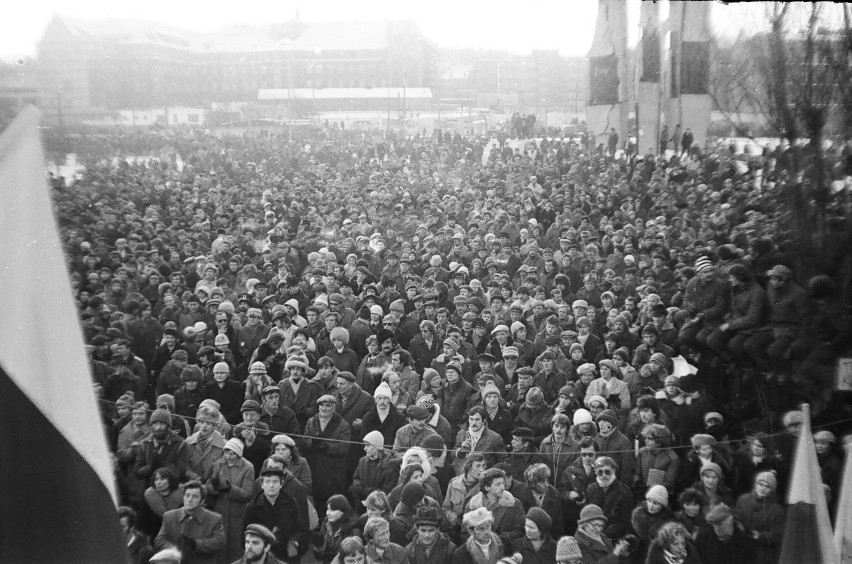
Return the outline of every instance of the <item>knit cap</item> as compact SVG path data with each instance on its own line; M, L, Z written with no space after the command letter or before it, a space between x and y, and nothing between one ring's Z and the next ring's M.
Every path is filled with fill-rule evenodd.
M386 382L382 382L376 389L374 392L374 398L379 398L377 397L383 396L392 399L392 392L389 386Z
M646 500L656 501L657 502L664 506L668 506L668 491L664 486L657 484L658 485L651 486L645 496Z
M531 507L526 514L526 518L535 523L542 535L549 533L552 525L552 519L545 511L538 507Z
M579 560L583 558L583 556L577 541L573 536L566 536L559 539L556 550L556 560L559 562L575 560Z
M241 457L243 456L244 446L243 442L236 438L232 438L228 440L222 450L230 450L236 454Z
M384 447L384 437L381 432L377 430L373 430L366 434L363 439L363 443L378 447Z
M702 476L706 472L711 472L715 473L718 478L721 479L724 477L723 472L721 468L718 464L712 462L708 462L703 465L701 469Z

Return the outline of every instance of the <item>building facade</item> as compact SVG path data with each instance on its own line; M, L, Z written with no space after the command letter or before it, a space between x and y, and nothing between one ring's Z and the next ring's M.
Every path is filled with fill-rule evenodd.
M128 108L140 109L176 106L206 107L211 104L256 100L260 89L412 87L433 87L436 81L436 50L417 25L409 21L304 23L297 21L266 26L235 26L216 33L204 34L138 20L79 21L56 17L52 20L38 46L38 69L37 82L42 109L49 121L61 115L69 122L103 118L106 113Z

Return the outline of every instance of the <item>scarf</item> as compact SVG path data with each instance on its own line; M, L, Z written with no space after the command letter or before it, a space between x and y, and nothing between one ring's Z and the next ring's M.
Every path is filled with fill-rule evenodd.
M471 448L472 453L477 443L481 439L485 429L484 426L478 433L474 433L468 430L468 434L470 438Z
M486 407L486 411L489 418L493 421L495 418L498 412L499 408L499 406L497 406L492 408Z
M497 564L503 553L502 543L497 535L492 532L489 544L484 546L475 541L473 535L464 543L474 563L475 564Z
M289 378L289 383L295 395L298 395L299 390L304 379L305 378L300 378L298 382L296 382L291 378Z

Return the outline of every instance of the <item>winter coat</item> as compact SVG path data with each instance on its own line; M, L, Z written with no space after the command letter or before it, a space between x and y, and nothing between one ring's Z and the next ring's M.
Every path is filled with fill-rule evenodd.
M349 491L356 502L364 501L374 490L380 490L387 493L396 485L399 473L399 465L387 454L383 453L378 459L370 460L365 456L360 459L352 479L352 483L349 487Z
M622 561L613 554L613 544L609 536L602 534L600 540L592 539L581 530L579 530L574 534L582 554L584 564L617 564Z
M552 434L546 437L542 442L539 449L540 454L550 469L553 482L557 484L563 471L579 457L579 450L577 447L577 442L572 439L570 433L567 433L561 444L558 453L554 447L554 437Z
M807 293L804 289L792 282L788 282L786 286L779 290L770 287L767 291L767 298L769 305L769 312L768 325L773 331L774 337L786 336L794 338L798 336L799 328L809 320L811 312L810 302Z
M436 336L433 336L432 347L428 346L422 336L418 334L411 341L408 348L414 369L417 373L422 375L425 368L429 367L433 359L437 357L440 353L441 344Z
M785 524L785 511L779 503L775 494L770 494L764 499L760 499L752 492L740 495L735 506L736 514L748 532L758 533L753 562L755 564L769 564L776 561L781 549L781 540Z
M534 548L531 541L525 537L513 540L511 545L513 554L517 553L521 554L523 564L550 564L556 561L556 551L557 543L551 535L545 532L543 538L543 542L538 551Z
M638 453L634 481L638 487L645 488L648 484L648 477L651 469L662 470L665 474L662 480L662 484L670 492L674 492L677 479L680 461L672 449L668 448L657 449L651 450L647 447L642 447Z
M704 282L700 276L696 276L687 283L684 295L683 308L691 317L703 312L703 321L712 326L721 325L724 314L728 312L731 297L728 282L714 277L709 282Z
M442 414L448 421L455 430L464 422L463 420L468 404L468 400L475 390L472 385L463 379L461 379L455 384L450 384L443 388L441 392L442 398Z
M214 511L222 516L226 539L226 551L227 559L231 561L240 557L244 550L243 527L243 520L247 503L252 499L254 478L255 474L253 466L247 459L240 457L233 466L229 466L223 458L214 463L211 480L218 480L220 488L230 486L228 492L218 491L212 481L207 481L207 500L209 505L212 501Z
M516 426L522 426L527 427L533 431L535 435L534 440L538 443L544 440L551 432L551 421L553 413L548 404L544 402L534 408L524 401L517 412L516 421Z
M183 552L182 564L216 564L220 558L224 558L226 538L222 517L218 513L199 507L194 517L190 519L185 509L181 508L166 512L163 517L163 524L154 542L154 546L159 551L174 545ZM196 547L194 551L184 544L183 536L195 539Z
M634 497L631 490L621 482L617 481L605 489L603 488L593 479L586 488L585 495L585 505L592 504L599 506L608 520L603 530L604 534L612 538L619 538L630 531L632 512L635 504Z
M486 466L490 468L507 459L506 447L501 436L485 427L482 434L471 452L479 452L486 453L485 458ZM467 449L463 449L459 446L455 452L456 459L453 464L458 474L463 466L464 459L471 451ZM456 445L461 445L465 440L469 432L465 429L460 429L456 436Z
M409 448L421 446L424 439L431 435L437 435L436 431L428 425L425 426L422 432L416 433L410 424L406 424L397 431L394 441L393 448L394 452L401 456Z
M709 526L699 531L694 544L703 564L751 564L754 558L755 542L747 533L739 522L735 522L735 526L733 534L727 542L723 542Z
M302 520L296 500L282 489L272 505L262 491L256 495L247 506L242 523L243 532L247 525L254 523L260 524L266 527L276 535L277 543L273 545L271 553L279 558L287 560L287 545L291 539L297 541L300 546L300 553L307 549L308 544L307 540L308 524Z
M361 426L364 417L375 405L373 398L368 394L359 388L356 383L351 389L345 400L339 390L334 393L337 399L336 410L350 426L354 437L361 437ZM361 422L355 424L355 420L362 420Z
M495 508L491 510L493 521L490 529L498 535L505 546L509 546L514 539L519 539L525 535L525 514L521 502L510 493L504 491ZM478 509L486 504L485 494L480 492L473 496L465 509L465 513ZM462 531L462 537L467 536L468 531Z
M322 394L318 385L302 377L298 392L294 392L290 378L283 379L278 385L280 392L280 403L290 408L295 412L300 425L300 429L303 433L307 421L316 414L318 410L316 402Z
M389 406L388 414L383 421L380 418L376 407L374 404L371 409L363 416L359 438L362 438L372 431L375 430L380 432L384 438L384 443L387 448L391 447L397 431L403 426L407 424L407 420L404 415L397 410L393 405Z
M226 380L223 386L220 387L215 381L205 385L203 389L203 394L205 399L214 399L220 406L219 410L228 422L233 425L238 424L241 420L241 407L244 400L244 392L241 386L236 382L232 380Z
M281 433L290 435L299 434L300 430L299 423L294 411L290 408L280 404L278 409L275 413L269 414L264 408L261 414L259 422L264 424L275 434Z
M140 447L135 461L134 470L135 477L148 483L156 469L169 466L177 477L183 476L184 468L180 465L184 457L182 452L184 448L183 441L179 436L169 431L165 440L156 445L152 434L140 441Z
M732 287L731 311L730 316L726 318L730 331L737 331L750 333L763 325L768 309L767 295L763 288L755 281L751 281L745 287Z
M622 433L616 429L613 429L610 435L606 437L599 433L595 436L594 441L597 446L598 451L597 456L610 456L618 465L618 475L621 480L628 480L633 475L636 458L633 449L633 445L629 439Z
M302 450L310 466L314 483L314 496L323 503L332 495L344 492L346 488L346 459L351 438L351 430L349 425L338 413L334 413L323 431L318 414L308 420L304 433L305 437L302 442Z
M181 464L186 470L186 478L206 482L212 475L214 463L222 458L225 441L221 434L214 430L206 446L202 447L199 441L200 433L195 433L184 441Z
M453 553L457 547L444 533L438 532L438 538L427 554L425 549L417 540L416 535L411 543L406 546L410 564L445 564L451 561Z
M454 551L451 562L454 564L497 564L504 555L504 547L502 541L496 534L492 533L491 538L491 544L489 547L489 553L487 557L477 545L472 537L469 538Z
M652 541L656 536L660 528L666 523L674 520L674 516L668 507L662 507L658 513L652 514L647 511L647 506L645 502L641 502L634 509L631 516L631 525L635 533L640 540L639 554L646 555Z

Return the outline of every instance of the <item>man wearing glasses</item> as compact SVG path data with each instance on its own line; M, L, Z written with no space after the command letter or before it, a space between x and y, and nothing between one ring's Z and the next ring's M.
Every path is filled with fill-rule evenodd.
M634 505L634 498L630 489L618 479L618 466L612 458L605 456L601 456L594 461L595 475L595 480L586 487L586 506L592 504L601 508L606 521L602 530L603 534L610 538L619 538L631 531L631 516Z

